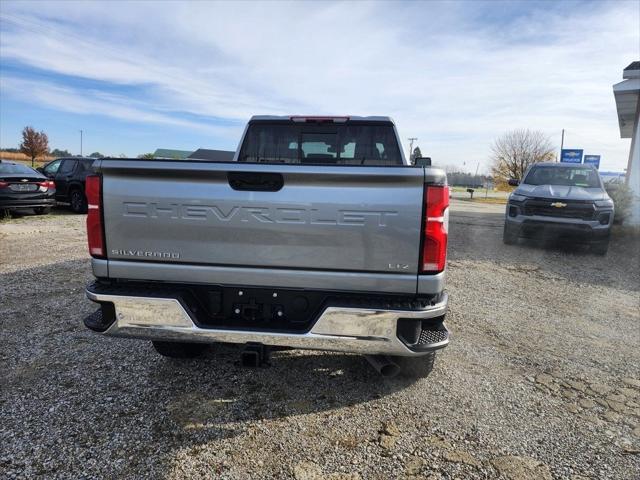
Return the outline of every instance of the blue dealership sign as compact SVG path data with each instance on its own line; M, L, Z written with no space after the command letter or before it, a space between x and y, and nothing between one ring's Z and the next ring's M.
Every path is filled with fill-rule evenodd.
M583 149L561 149L561 157L560 161L566 163L575 163L579 164L582 163Z
M592 165L597 169L599 169L600 161L600 155L584 155L584 162L582 162L586 165L587 164Z

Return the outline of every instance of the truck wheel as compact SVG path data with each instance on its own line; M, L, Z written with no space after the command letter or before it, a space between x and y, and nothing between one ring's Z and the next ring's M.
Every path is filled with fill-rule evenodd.
M607 254L609 246L609 240L605 240L607 241L603 241L592 244L591 249L595 254L603 256Z
M209 345L201 343L164 342L166 341L152 341L153 345L156 351L163 356L171 358L185 359L198 357L202 355Z
M51 210L51 207L38 207L34 208L34 210L37 215L40 215L49 214Z
M517 233L513 231L513 229L508 227L506 223L505 223L503 231L503 243L507 245L513 245L517 243L518 237Z
M70 196L70 200L71 210L75 213L87 213L87 200L83 192L78 189L76 189L71 192Z
M393 359L400 368L400 376L414 379L425 378L430 374L434 367L436 352L429 352L428 354L418 357L393 357Z

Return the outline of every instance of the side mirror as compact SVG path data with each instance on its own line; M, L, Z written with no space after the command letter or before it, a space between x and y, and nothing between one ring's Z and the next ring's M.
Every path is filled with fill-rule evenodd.
M508 180L508 184L511 186L518 186L520 182L519 181L519 180L511 178L511 179Z
M416 166L431 166L431 157L418 157L413 159Z

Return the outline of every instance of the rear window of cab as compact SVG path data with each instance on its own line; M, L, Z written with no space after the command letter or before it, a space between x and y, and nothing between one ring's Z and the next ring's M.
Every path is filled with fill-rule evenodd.
M399 165L403 164L393 124L381 123L377 124L355 123L334 124L278 123L255 122L249 125L238 160L242 162L264 163L311 164L349 165Z

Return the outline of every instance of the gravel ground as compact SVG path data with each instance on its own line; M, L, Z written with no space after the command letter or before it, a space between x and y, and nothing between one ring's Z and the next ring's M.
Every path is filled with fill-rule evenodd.
M204 360L171 361L157 355L148 342L101 337L84 329L80 319L94 310L84 297L83 287L91 278L84 236L83 218L58 211L47 217L29 216L0 223L0 478L206 478L387 479L391 478L636 479L640 470L640 278L638 243L628 239L614 243L607 257L535 245L504 246L501 241L503 207L453 201L448 286L451 302L448 324L454 335L451 345L439 355L431 377L417 381L380 379L362 358L350 355L296 351L276 353L272 368L255 370L237 367L238 351L230 347L214 347Z

